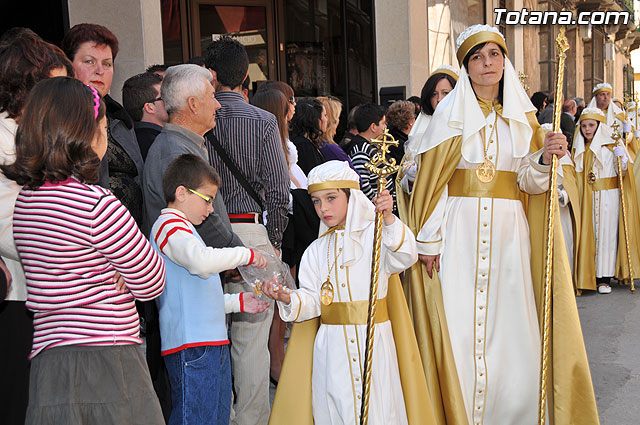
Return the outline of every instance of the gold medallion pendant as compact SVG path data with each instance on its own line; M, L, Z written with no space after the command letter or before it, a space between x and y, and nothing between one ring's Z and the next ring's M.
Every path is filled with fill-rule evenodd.
M495 166L489 159L485 158L484 162L477 167L476 172L477 177L481 182L486 183L491 182L495 176L496 171Z
M321 287L320 296L321 301L323 305L329 305L332 303L334 295L334 289L332 283L328 280L326 280L322 285Z
M596 177L592 170L588 175L588 183L590 184L594 184L596 180Z

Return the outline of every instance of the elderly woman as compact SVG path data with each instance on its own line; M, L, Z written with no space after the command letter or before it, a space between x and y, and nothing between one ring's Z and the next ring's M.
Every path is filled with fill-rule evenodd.
M28 400L29 366L28 356L31 345L33 332L32 317L25 305L27 294L23 269L19 261L13 238L13 211L16 198L20 190L20 185L0 174L0 254L12 276L12 284L4 301L0 306L0 328L4 330L0 342L0 374L3 378L3 383L0 387L0 410L5 424L24 424ZM43 41L38 35L26 28L13 28L4 33L0 41L0 164L9 164L15 161L15 137L18 125L21 120L24 106L30 91L36 83L53 76L66 75L71 69L71 65L59 48Z
M138 225L142 226L143 212L143 202L141 185L143 165L143 158L134 132L133 121L122 106L109 96L114 73L114 61L118 52L118 39L110 30L103 26L95 24L78 24L71 28L62 41L62 48L72 63L76 78L88 85L95 87L106 105L108 125L108 142L107 153L101 165L99 185L111 190L130 212Z
M404 155L404 146L408 139L408 136L415 122L416 112L416 108L413 102L400 100L390 105L386 113L387 125L389 132L398 142L398 146L392 146L389 150L390 156L396 159L396 163L399 165Z
M0 166L5 176L23 186L16 201L13 232L17 250L24 268L28 293L27 306L34 314L34 336L30 358L32 362L26 424L84 424L163 423L162 413L151 383L139 336L139 319L135 306L135 300L146 301L156 298L164 290L164 263L138 228L128 211L109 191L93 184L98 180L100 162L107 149L105 109L96 90L68 77L57 77L37 83L24 107L16 137L16 159L13 164ZM113 282L119 273L124 282Z
M545 136L535 117L535 109L528 98L507 55L506 42L498 30L487 25L475 25L462 32L457 41L457 57L462 69L455 89L438 105L422 140L426 148L419 158L419 168L411 195L409 225L417 236L420 263L413 266L408 290L418 339L429 380L440 384L430 388L437 413L449 423L531 425L538 423L538 402L541 356L540 311L536 301L542 292L543 279L545 194L549 189L549 167L553 154L562 157L568 152L565 135L551 132ZM555 251L553 283L553 344L548 387L549 413L553 423L597 424L597 413L566 254L564 247ZM528 212L521 201L526 195L528 199Z

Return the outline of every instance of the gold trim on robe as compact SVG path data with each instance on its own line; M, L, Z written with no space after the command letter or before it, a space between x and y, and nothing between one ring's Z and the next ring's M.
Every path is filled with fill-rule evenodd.
M312 370L314 343L320 324L320 317L303 322L294 323L292 329L268 425L314 425L312 410ZM411 425L437 425L429 400L427 385L420 360L420 354L406 302L398 275L391 275L389 281L386 302L395 344L400 376L408 422Z
M556 209L552 286L552 323L549 386L551 390L547 396L550 424L579 424L584 425L599 424L594 392L588 363L560 221L560 212ZM405 291L407 295L429 388L433 408L439 425L468 425L467 417L453 356L443 303L438 273L433 273L433 278L429 278L424 265L419 261L406 274ZM416 235L432 213L445 188L448 184L461 158L462 136L457 136L420 155L420 166L411 195L407 196L402 190L397 190L400 217ZM538 316L541 324L544 275L547 199L549 192L539 195L529 195L525 201L532 249L531 263ZM535 152L543 147L544 134L533 112L526 113L533 132L530 151ZM403 177L400 171L397 182Z

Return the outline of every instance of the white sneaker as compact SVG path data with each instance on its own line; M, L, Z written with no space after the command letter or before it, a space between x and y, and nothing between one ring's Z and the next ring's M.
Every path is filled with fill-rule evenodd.
M612 289L611 286L610 286L606 284L600 284L597 289L598 293L603 294L607 294L611 293Z

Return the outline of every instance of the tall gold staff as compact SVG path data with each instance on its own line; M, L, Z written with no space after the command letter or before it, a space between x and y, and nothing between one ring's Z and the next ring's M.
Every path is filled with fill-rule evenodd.
M635 289L633 277L633 273L629 246L628 225L626 209L626 205L624 197L622 161L620 157L617 157L618 179L620 192L621 206L623 214L623 224L626 249L627 262L629 271L630 291L635 293ZM619 125L617 121L612 124L613 133L612 137L616 144L624 147L624 143L621 142L622 137L619 133Z
M558 160L557 156L553 155L552 159L550 193L548 208L546 263L544 281L543 318L541 363L539 397L539 425L545 425L547 381L548 374L551 315L551 296L552 290L551 286L553 253L554 220L557 207L557 182ZM565 35L565 28L561 27L558 37L556 38L557 56L556 79L555 90L553 124L553 133L560 132L562 93L566 53L569 49L568 41Z
M378 296L378 287L381 251L381 239L383 220L383 216L382 212L377 212L375 221L374 244L368 313L367 326L367 347L365 353L365 363L363 375L363 395L362 399L360 425L367 425L368 421L368 416L369 400L371 381L371 371L374 337L375 318ZM368 171L378 176L377 185L377 194L379 195L386 187L387 181L386 177L397 172L401 168L395 164L395 158L386 159L386 155L390 146L397 146L398 142L385 129L385 132L370 142L379 149L368 164L364 164Z

